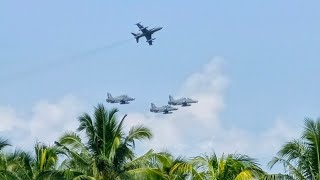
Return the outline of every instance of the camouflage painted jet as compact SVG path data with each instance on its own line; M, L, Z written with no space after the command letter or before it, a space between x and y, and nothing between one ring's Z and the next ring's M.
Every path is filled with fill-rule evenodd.
M132 101L136 99L131 97L130 97L126 95L122 95L117 97L111 97L113 96L109 93L107 93L107 97L108 96L106 100L109 103L116 103L125 104L129 104L129 101Z
M170 111L174 111L179 109L174 107L173 107L169 105L162 106L160 107L156 107L152 102L151 105L150 112L159 113L167 114L171 114L172 112Z
M139 38L145 36L147 40L146 42L150 43L148 44L151 45L152 45L153 40L157 39L156 38L152 38L152 34L162 29L162 27L156 27L148 30L147 28L149 27L144 27L144 26L140 24L140 22L136 24L141 32L142 33L134 34L136 33L131 33L135 38L137 43L139 42Z
M170 95L169 94L169 99L168 104L171 105L181 105L183 107L187 106L191 106L191 103L198 103L198 101L196 100L194 100L190 98L181 98L176 100Z

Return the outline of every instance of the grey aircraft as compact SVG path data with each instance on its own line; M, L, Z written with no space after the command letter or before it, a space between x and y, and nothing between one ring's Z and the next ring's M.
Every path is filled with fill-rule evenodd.
M194 100L190 98L181 98L176 100L170 95L169 94L169 99L168 104L171 105L181 105L183 107L187 106L191 106L191 103L198 103L198 101L196 100Z
M140 22L136 24L141 32L142 33L131 33L135 38L137 43L139 42L139 38L145 36L147 41L145 41L149 43L149 45L152 45L153 40L157 39L156 38L152 38L152 34L162 29L162 27L157 27L150 29L146 29L149 27L144 27L144 26L140 24Z
M129 104L129 101L132 101L136 99L134 98L130 97L127 95L123 95L115 97L111 97L113 96L109 93L107 93L107 97L106 101L109 103L116 103L125 104Z
M174 111L179 109L174 107L173 107L169 105L162 106L160 107L156 107L155 104L151 103L151 105L150 112L159 113L167 114L171 114L173 110Z

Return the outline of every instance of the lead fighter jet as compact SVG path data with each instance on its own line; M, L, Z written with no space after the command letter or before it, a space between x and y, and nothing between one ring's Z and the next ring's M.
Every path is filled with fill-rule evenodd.
M162 29L162 27L156 27L148 30L147 28L149 27L144 27L144 26L140 24L140 22L136 24L141 32L142 33L134 34L136 33L131 33L135 38L137 43L139 42L139 38L145 36L147 40L146 42L150 43L148 44L151 45L152 45L153 40L157 39L156 38L152 38L152 34Z
M173 107L169 105L162 106L160 107L156 107L152 102L151 105L150 112L159 113L163 112L163 114L169 114L173 113L170 111L174 111L179 109L174 107Z
M126 95L122 95L117 97L111 97L113 96L109 93L107 93L107 97L106 101L109 103L116 103L125 104L129 104L129 101L132 101L136 99L131 97L130 97Z
M171 105L181 105L183 107L187 106L191 106L191 103L198 103L198 101L196 100L194 100L190 98L181 98L176 100L170 95L169 94L169 99L168 104Z

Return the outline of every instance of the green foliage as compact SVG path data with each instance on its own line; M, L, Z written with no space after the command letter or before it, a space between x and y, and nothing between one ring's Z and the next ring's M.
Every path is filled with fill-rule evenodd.
M125 121L126 114L119 122L116 115L119 109L114 108L108 111L106 109L102 104L98 104L92 117L89 114L85 113L78 118L80 124L77 130L79 133L84 132L88 143L83 143L80 138L79 135L73 132L69 132L63 135L56 144L66 152L68 158L64 165L72 169L81 170L85 175L99 179L114 179L129 175L136 176L141 173L152 172L146 170L144 171L135 169L134 166L127 166L125 165L135 159L134 149L136 140L143 140L152 138L152 134L149 129L141 125L132 127L127 135L123 130L123 125Z
M219 180L228 179L232 179L241 180L239 179L247 180L261 177L264 173L255 159L249 157L249 156L238 154L230 154L226 156L224 155L219 159L214 152L210 155L204 155L193 158L191 162L195 168L201 179L210 179Z
M320 178L320 118L315 121L309 118L305 118L305 126L304 130L300 139L296 139L284 144L280 150L274 158L268 163L271 168L276 164L282 164L285 168L291 178L300 180L311 179L315 180Z
M0 138L0 151L7 146L10 146L9 142L8 141L8 140Z
M271 168L276 164L281 163L285 168L288 174L266 174L259 166L256 160L248 156L240 154L230 154L219 157L214 153L208 155L204 154L193 158L187 159L180 156L176 157L167 152L156 152L152 149L142 155L137 157L134 152L137 141L149 140L153 137L152 132L146 127L142 125L132 126L127 134L124 130L126 115L120 120L117 118L118 109L115 108L108 110L100 103L95 109L92 116L84 112L78 119L79 125L76 132L66 132L56 141L54 146L50 146L40 143L36 143L32 153L19 150L9 153L4 152L5 147L10 146L8 140L0 138L0 179L7 180L104 180L132 179L147 180L184 180L188 179L201 180L205 180L209 179L216 180L251 180L255 179L264 180L306 180L304 179L320 180L320 118L316 121L309 119L305 119L305 128L300 139L296 139L284 144L275 157L268 163Z
M263 175L260 179L261 180L294 180L294 179L293 177L289 175L277 174L265 174L267 175Z

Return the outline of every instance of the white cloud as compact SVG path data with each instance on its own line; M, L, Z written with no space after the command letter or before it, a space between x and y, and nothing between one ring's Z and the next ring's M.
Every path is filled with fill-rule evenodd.
M260 133L256 143L257 144L259 144L259 152L258 154L262 156L267 154L273 151L273 155L275 155L282 145L284 143L288 141L299 137L301 130L301 129L292 125L285 121L280 119L276 119L276 120L272 127L263 132ZM259 139L263 140L264 141L259 141Z
M156 114L149 114L129 113L127 122L129 122L128 127L137 124L144 124L152 129L154 136L153 140L148 145L149 148L153 148L158 150L167 149L177 154L182 153L180 154L190 155L199 150L201 150L201 145L197 144L199 141L215 135L217 131L220 131L221 127L221 123L219 119L219 114L225 106L223 99L224 91L227 87L229 81L223 73L223 66L224 62L222 58L217 57L204 66L201 70L190 75L182 84L177 97L187 96L198 100L200 102L189 107L179 107L179 110L170 115Z
M13 108L7 107L0 107L0 121L1 119L0 128L0 132L3 131L9 131L13 129L18 125L16 120L19 118L16 115L16 113Z
M257 158L261 157L271 159L276 153L284 142L297 137L299 131L294 127L290 126L283 120L276 120L274 124L262 132L258 132L246 129L224 127L223 122L219 116L222 111L226 106L224 102L224 93L228 86L229 81L224 72L224 60L220 57L216 57L198 71L192 74L183 82L179 91L177 97L188 96L199 100L198 104L194 104L190 107L180 107L179 110L170 115L143 113L128 113L127 127L138 124L143 124L150 128L154 132L154 137L151 143L141 143L144 151L149 148L160 150L166 149L177 155L193 156L202 153L214 151L218 154L227 153L243 153ZM267 162L260 162L265 165Z
M142 153L151 148L158 150L168 150L177 155L193 156L201 153L214 151L218 154L225 153L242 153L250 155L257 158L263 158L268 157L269 161L283 143L298 136L298 129L287 124L284 120L278 119L265 130L261 132L257 132L247 129L224 127L223 122L220 118L220 114L226 106L224 102L224 92L228 87L229 81L223 70L225 61L220 57L216 57L198 71L186 78L176 96L177 97L187 96L199 100L198 104L194 104L190 107L179 107L179 110L169 115L135 112L129 113L125 124L128 131L132 125L143 124L151 129L155 137L149 142L138 143L137 147ZM32 113L28 117L19 115L13 108L7 107L0 108L0 136L9 134L11 142L16 146L31 149L36 140L51 144L64 132L68 130L75 130L78 125L77 118L83 110L83 104L76 98L69 95L54 103L45 101L38 102L32 109Z
M50 103L46 101L42 101L38 103L36 103L32 110L31 114L27 117L22 117L18 116L16 112L11 108L0 108L0 118L1 122L0 127L0 134L6 138L9 138L10 142L16 147L25 148L30 150L33 146L36 141L40 141L48 144L52 144L59 136L66 131L70 131L76 129L78 125L77 117L83 108L82 103L73 96L66 96L59 101L55 103Z

